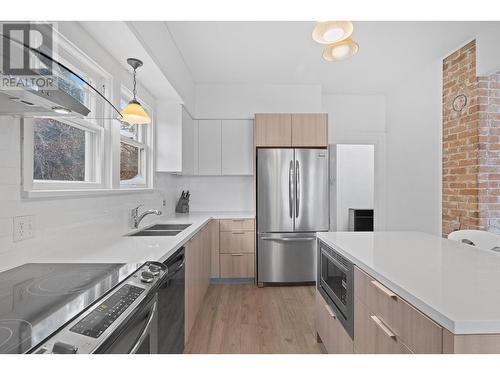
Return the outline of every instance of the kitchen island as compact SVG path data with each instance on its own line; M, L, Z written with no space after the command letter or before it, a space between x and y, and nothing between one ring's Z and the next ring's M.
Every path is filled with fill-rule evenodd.
M357 326L359 316L356 316L356 309L366 308L369 315L378 325L381 330L394 341L398 340L403 326L411 319L410 315L420 314L424 318L414 327L417 331L427 324L430 328L428 332L436 332L436 326L442 333L441 351L446 353L461 352L500 352L500 253L477 248L424 233L412 232L330 232L317 234L320 241L353 263L354 267L354 307L355 311L354 346L356 351L356 337L363 333L362 324ZM408 307L402 308L396 305L399 299ZM398 309L404 312L401 317L396 317ZM391 316L383 318L384 311Z

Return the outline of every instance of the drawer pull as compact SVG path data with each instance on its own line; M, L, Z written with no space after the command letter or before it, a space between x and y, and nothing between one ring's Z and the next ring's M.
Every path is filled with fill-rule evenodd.
M370 317L381 330L389 337L393 339L397 338L396 337L396 334L393 333L379 318L375 315L371 315Z
M389 297L393 299L397 299L397 295L376 280L372 280L371 283L373 285Z
M243 256L246 254L239 253L237 254L231 254L231 256Z
M245 232L232 232L233 235L241 235L245 234Z
M244 219L234 219L231 221L236 222L243 222L246 220Z
M324 305L324 306L328 313L332 318L336 319L336 316L331 307L327 304Z

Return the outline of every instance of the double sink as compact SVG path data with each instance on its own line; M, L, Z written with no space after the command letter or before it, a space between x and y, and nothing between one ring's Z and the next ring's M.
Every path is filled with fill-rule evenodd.
M185 229L192 225L190 224L157 224L150 227L148 227L138 232L132 233L127 236L175 236L180 233Z

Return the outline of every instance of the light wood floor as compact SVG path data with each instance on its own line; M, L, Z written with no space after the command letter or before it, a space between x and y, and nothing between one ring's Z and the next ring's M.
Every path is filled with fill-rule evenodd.
M316 343L316 335L314 325L314 286L291 286L258 288L254 285L210 285L186 346L185 352L193 354L222 353L231 353L246 354L254 353L267 354L290 353L321 353L321 344Z

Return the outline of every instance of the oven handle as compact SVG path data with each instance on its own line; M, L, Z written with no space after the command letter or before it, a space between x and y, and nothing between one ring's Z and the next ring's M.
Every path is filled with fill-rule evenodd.
M259 239L269 241L315 241L316 239L316 237L284 237L280 238L276 237L262 237Z
M146 337L150 328L156 313L157 307L157 301L155 301L151 310L150 311L148 320L144 329L141 334L139 338L130 351L129 354L135 354L138 350Z

